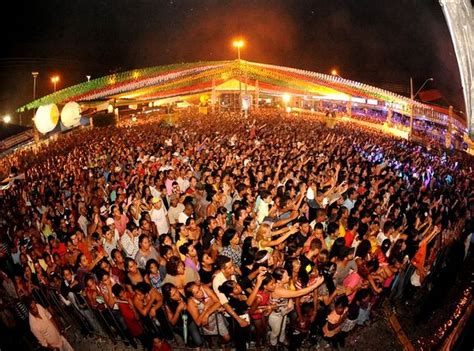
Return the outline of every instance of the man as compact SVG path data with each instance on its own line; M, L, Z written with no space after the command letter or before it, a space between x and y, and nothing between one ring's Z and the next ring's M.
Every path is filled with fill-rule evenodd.
M350 212L354 207L355 203L357 199L358 194L354 188L350 188L347 192L347 197L343 204L343 206L347 208Z
M59 329L54 321L51 314L42 306L36 303L33 299L29 299L26 303L29 311L29 324L32 332L42 346L51 350L68 351L72 351L74 350L67 340L60 334Z
M178 223L186 224L187 220L191 217L194 211L193 205L191 203L187 203L183 212L179 213L178 218Z
M136 226L132 221L127 224L127 229L124 234L120 239L122 248L125 253L127 257L134 258L139 250L139 237L141 233L141 229Z
M168 216L169 222L173 230L178 222L178 220L180 213L184 212L185 208L183 204L179 202L179 198L177 195L173 194L170 198L170 207L168 211Z
M78 221L77 221L79 226L85 235L87 236L88 232L88 228L90 224L90 222L87 217L87 209L84 204L85 203L81 203L79 206L79 211L80 215Z
M169 233L170 228L166 210L163 205L163 201L159 198L152 198L153 208L150 212L150 217L152 221L156 226L159 235Z

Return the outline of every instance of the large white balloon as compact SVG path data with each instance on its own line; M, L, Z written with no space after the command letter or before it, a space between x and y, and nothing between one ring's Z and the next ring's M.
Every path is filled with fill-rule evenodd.
M39 132L45 134L53 130L56 126L59 120L59 112L58 107L54 104L50 104L39 107L36 113L34 120L35 125Z
M78 103L74 102L68 102L63 108L61 112L61 121L64 126L68 128L74 127L79 125L81 116L80 114L81 112L80 106Z

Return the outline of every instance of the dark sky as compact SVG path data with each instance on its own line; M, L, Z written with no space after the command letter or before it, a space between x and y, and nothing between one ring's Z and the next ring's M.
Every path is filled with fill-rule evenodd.
M34 0L28 1L16 0L10 2L1 22L2 46L0 57L0 115L11 113L21 105L31 100L33 87L32 71L39 71L37 97L50 93L52 89L51 76L58 73L61 78L58 89L85 81L88 74L98 77L112 72L158 65L185 62L230 59L237 55L231 45L232 38L242 35L248 44L242 51L242 58L252 61L277 64L327 73L335 67L343 77L409 94L409 77L413 76L415 91L429 76L436 79L426 87L439 89L450 103L458 109L464 109L459 73L450 35L438 0L282 0L168 0Z

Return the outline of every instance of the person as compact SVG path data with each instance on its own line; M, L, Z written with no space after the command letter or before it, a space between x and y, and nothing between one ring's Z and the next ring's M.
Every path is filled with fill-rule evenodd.
M29 314L29 324L31 331L43 347L54 350L65 351L72 351L74 350L65 337L61 334L59 329L50 312L31 298L24 301L28 308Z
M247 296L238 283L233 279L224 281L218 288L220 294L222 294L226 301L223 305L229 316L227 319L231 327L235 346L237 351L243 351L247 350L247 342L250 337L250 315L249 317L250 307L253 305L264 278L264 272L260 272L256 279L256 282L251 293ZM229 276L230 269L226 268L226 276ZM221 297L220 302L222 303Z
M187 345L191 345L195 347L200 347L203 343L202 337L196 324L192 318L188 318L187 306L185 301L185 297L181 294L180 290L175 287L172 283L165 283L162 287L165 312L168 320L174 331L180 335L186 341L188 341ZM185 330L187 331L187 335L185 334Z
M159 269L159 265L157 261L154 259L150 259L147 261L146 268L146 272L145 281L149 284L156 289L161 292L161 286L163 283Z
M139 238L139 250L135 257L135 261L140 269L145 269L147 264L148 260L153 259L158 262L159 258L159 255L156 249L151 245L150 238L145 234L141 234Z
M224 343L230 342L230 335L227 329L226 323L220 311L221 305L217 297L210 287L199 283L191 282L186 284L185 288L185 292L187 300L187 309L197 326L202 328L204 335L220 335Z
M153 207L150 212L150 216L151 220L155 225L157 229L159 235L165 234L169 233L170 229L169 221L166 208L164 207L162 199L157 197L153 197L152 204L153 202Z
M199 281L199 274L194 270L189 267L186 267L182 261L177 257L173 255L166 264L166 270L167 274L163 282L166 283L172 283L174 287L181 291L179 292L184 295L184 287L187 283Z
M323 328L323 335L324 339L330 343L334 348L343 347L345 346L345 334L342 330L342 323L346 320L348 312L348 299L346 296L342 296L335 301L334 308L328 316L327 321Z
M120 239L121 246L126 256L131 258L135 258L139 250L139 240L141 229L132 222L127 224L127 228L124 233Z

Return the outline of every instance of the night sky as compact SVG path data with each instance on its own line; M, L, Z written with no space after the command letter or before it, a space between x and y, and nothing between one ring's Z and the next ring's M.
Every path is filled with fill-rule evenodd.
M445 104L451 103L458 109L464 110L462 91L457 63L450 35L438 0L327 0L323 1L295 0L274 1L266 0L171 0L167 1L151 0L38 0L24 1L18 0L10 2L0 25L3 33L0 61L0 115L11 113L21 105L32 100L33 80L30 72L39 71L37 97L51 93L53 88L50 78L57 73L60 77L58 89L85 81L88 74L94 78L119 71L173 63L231 59L236 57L235 49L231 45L232 38L243 36L248 44L242 51L242 58L247 60L282 65L327 73L335 67L341 76L409 95L409 78L413 76L415 92L429 76L436 80L427 84L426 88L439 89L445 98Z

